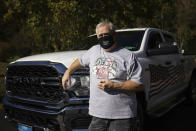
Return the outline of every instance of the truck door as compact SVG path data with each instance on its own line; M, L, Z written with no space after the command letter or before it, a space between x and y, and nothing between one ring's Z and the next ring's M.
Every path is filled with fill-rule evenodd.
M170 73L170 77L172 77L171 79L174 81L171 83L175 85L172 89L171 91L174 93L174 97L177 93L181 93L188 85L188 84L185 80L185 73L186 75L184 68L185 59L183 58L182 54L178 53L173 53L172 58L173 56L173 66L171 70L173 71ZM165 41L165 43L170 45L173 44L178 44L174 42L176 41L175 40L172 35L170 35L166 33L162 33Z
M149 65L150 81L150 86L148 91L148 95L149 107L154 107L162 103L167 101L169 99L174 95L173 92L174 91L176 86L177 86L176 81L179 80L180 80L184 77L177 78L176 73L181 73L180 68L179 69L176 67L177 63L176 56L177 51L167 50L162 50L160 47L160 43L164 43L164 41L163 37L159 31L151 31L147 39L147 60Z

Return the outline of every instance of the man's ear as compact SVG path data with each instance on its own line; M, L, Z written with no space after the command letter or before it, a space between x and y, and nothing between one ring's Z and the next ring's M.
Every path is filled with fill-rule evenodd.
M114 32L113 37L113 38L116 43L117 39L117 34L118 33Z

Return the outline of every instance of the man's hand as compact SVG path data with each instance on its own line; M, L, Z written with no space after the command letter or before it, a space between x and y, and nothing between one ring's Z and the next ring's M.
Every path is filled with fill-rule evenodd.
M126 92L124 93L135 91L142 91L144 90L144 86L131 80L129 80L122 82L114 82L108 79L105 79L101 81L100 82L98 85L99 88L105 91L113 91Z
M62 85L64 89L64 90L68 88L67 85L70 86L71 82L71 79L69 70L67 70L64 74L63 78L62 79Z
M98 85L99 88L105 91L109 91L113 88L114 82L110 81L112 80L106 79L104 79L100 81Z

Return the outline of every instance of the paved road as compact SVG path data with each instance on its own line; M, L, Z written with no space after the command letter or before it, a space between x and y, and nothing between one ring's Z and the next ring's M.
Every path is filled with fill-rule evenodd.
M182 104L177 107L164 116L160 118L153 120L151 120L149 121L145 131L196 131L196 106L192 107L186 105L186 104ZM15 127L11 124L3 120L0 120L0 130L3 131L17 131L16 127Z

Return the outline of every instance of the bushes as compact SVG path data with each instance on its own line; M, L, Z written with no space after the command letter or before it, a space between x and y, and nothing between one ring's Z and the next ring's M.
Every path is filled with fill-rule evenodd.
M8 65L8 63L0 62L0 104L2 101L2 99L5 94L5 84L4 77L7 65Z

